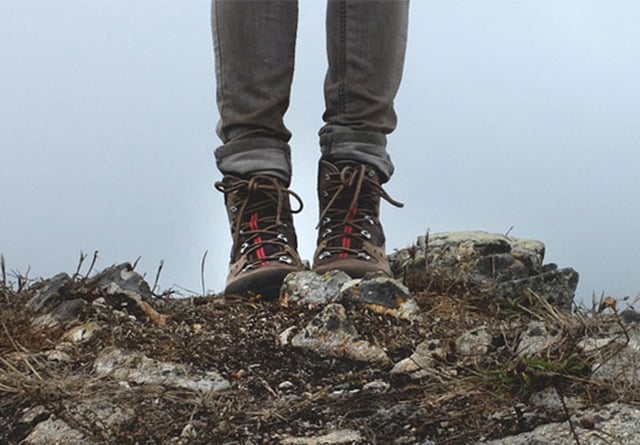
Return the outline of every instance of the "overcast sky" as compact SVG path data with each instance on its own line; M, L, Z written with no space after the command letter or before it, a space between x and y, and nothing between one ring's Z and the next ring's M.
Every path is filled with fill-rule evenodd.
M406 205L404 209L382 208L389 249L405 247L426 231L477 230L505 233L513 225L512 236L543 240L547 247L547 260L576 268L582 276L577 295L590 303L592 292L636 296L640 290L640 204L637 196L640 156L640 3L636 0L412 0L406 72L397 101L399 127L388 141L397 172L386 190ZM161 259L165 264L160 283L200 292L200 260L207 249L206 288L221 291L226 273L230 238L221 196L211 185L219 178L211 153L219 142L214 131L217 117L209 0L2 0L0 19L0 248L10 268L38 277L74 271L80 251L101 253L98 268L142 256L139 268L152 280ZM317 135L323 109L322 84L326 63L324 44L324 1L301 0L299 37L292 103L286 121L293 133L294 167L293 189L305 198L305 212L296 219L303 258L311 258L314 249L316 216L315 171L318 154Z

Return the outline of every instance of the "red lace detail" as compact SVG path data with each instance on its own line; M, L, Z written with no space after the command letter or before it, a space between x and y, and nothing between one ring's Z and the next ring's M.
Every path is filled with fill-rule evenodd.
M251 230L255 231L259 231L259 222L258 224L259 219L258 212L252 213L249 225ZM266 253L264 247L260 247L256 250L256 254L259 260L266 257ZM256 244L262 243L262 237L258 236L254 238L253 243ZM269 261L265 261L260 264L265 265L269 263Z
M354 207L348 216L344 229L344 234L351 234L353 231L353 227L349 223L353 221L357 213L357 207ZM341 242L342 248L347 249L351 248L351 236L343 236ZM339 258L347 258L349 253L343 252L339 254Z

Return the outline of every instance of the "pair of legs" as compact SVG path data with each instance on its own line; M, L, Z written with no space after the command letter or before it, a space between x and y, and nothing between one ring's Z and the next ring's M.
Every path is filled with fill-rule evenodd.
M290 133L282 121L288 105L294 66L298 8L297 0L213 0L212 23L216 59L217 99L220 115L217 131L223 143L215 152L218 167L225 178L217 187L224 192L234 239L229 280L237 281L242 274L260 275L257 269L299 269L289 204L291 171ZM319 184L322 217L320 223L319 245L324 242L324 248L316 252L314 267L334 259L353 260L357 253L364 264L367 256L380 257L379 250L384 248L384 235L376 227L379 197L386 197L380 186L393 175L393 165L386 149L386 136L396 128L396 117L393 102L401 80L407 36L408 0L327 0L327 52L329 63L324 85L325 99L324 125L320 131L321 154ZM278 280L279 276L263 273L267 278L248 287L257 288ZM372 233L376 245L362 251ZM365 233L358 240L353 230ZM363 269L385 269L383 265ZM240 284L230 290L244 290ZM334 239L336 230L344 235Z

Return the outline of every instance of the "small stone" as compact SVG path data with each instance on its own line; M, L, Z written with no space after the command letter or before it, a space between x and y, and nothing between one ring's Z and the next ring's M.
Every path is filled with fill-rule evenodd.
M346 299L363 304L372 311L379 313L392 315L397 318L406 319L412 319L419 318L419 308L411 296L408 288L399 281L382 274L367 274L361 279L354 279L347 282L342 286L341 291Z
M284 330L279 336L279 341L281 346L287 345L289 342L289 338L293 332L298 328L294 325Z
M77 445L91 445L92 443L79 431L72 428L62 420L51 418L37 424L27 437L21 443L28 445L49 445L54 444Z
M51 278L40 283L41 287L36 292L32 298L27 302L27 306L36 312L41 312L56 305L64 299L68 284L72 281L68 274L64 273L60 273Z
M531 321L528 325L526 329L522 334L516 352L520 357L532 357L548 349L556 343L560 337L560 332L553 334L549 333L543 321Z
M149 384L164 385L202 392L216 392L230 388L230 383L226 380L216 371L209 371L196 373L184 365L177 363L156 361L136 352L128 352L115 348L107 348L100 353L94 364L94 371L99 378L110 377L117 380L132 382L139 384Z
M288 381L282 381L278 386L279 389L284 390L290 389L294 387L294 385L292 382Z
M375 380L371 382L369 382L363 386L363 390L367 391L376 392L385 392L389 390L390 389L390 385L389 383L382 380Z
M149 299L153 296L150 288L148 284L141 275L134 271L130 263L123 263L105 269L92 279L89 286L101 289L105 291L109 294L123 294L136 299L140 298L145 299Z
M87 304L83 299L73 299L69 300L63 301L56 306L48 313L35 318L32 322L33 326L44 328L52 328L75 319L82 311Z
M492 336L486 327L483 326L467 332L460 336L456 341L456 352L463 357L463 361L477 361L486 355L492 342Z
M361 434L355 430L345 429L331 432L320 436L310 437L286 437L282 439L281 443L287 445L321 445L344 444L365 444L364 440Z
M324 305L339 300L341 296L341 289L342 285L351 279L345 272L337 270L332 270L321 275L311 271L305 271L290 273L285 279L280 292L280 305L286 307L292 305L308 305L315 306Z
M291 342L293 346L308 350L317 353L322 356L343 357L366 362L388 363L389 359L383 349L366 341L357 339L358 333L346 315L343 305L333 303L326 306L301 332L294 336Z
M64 352L57 350L53 349L55 350L51 350L44 352L44 357L49 361L61 363L71 362L71 358L70 355Z
M438 365L445 359L446 352L441 343L441 339L426 339L417 346L415 352L409 357L402 360L395 365L391 371L391 374L407 374L414 379L419 379L438 372L441 372Z
M97 333L102 329L98 323L94 322L87 322L73 328L64 333L62 337L64 340L68 340L74 343L83 343L90 340Z

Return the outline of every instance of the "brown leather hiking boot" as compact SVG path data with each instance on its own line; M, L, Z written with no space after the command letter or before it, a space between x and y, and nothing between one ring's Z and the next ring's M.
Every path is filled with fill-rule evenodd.
M297 251L297 240L292 215L301 211L303 206L302 201L298 195L288 189L278 180L269 176L257 175L247 180L231 176L225 176L222 181L216 183L214 187L225 194L225 201L233 239L233 245L231 250L230 267L226 285L225 294L259 294L270 297L277 295L285 276L291 272L303 270L303 266ZM292 210L290 204L290 195L299 203L299 209Z
M333 269L339 269L354 277L360 277L369 272L382 272L390 276L392 275L385 251L385 238L379 218L379 210L380 198L384 198L394 206L401 207L404 205L394 200L382 189L377 172L369 165L345 161L334 164L321 160L319 169L318 190L320 209L319 231L314 261L313 270L320 273Z

